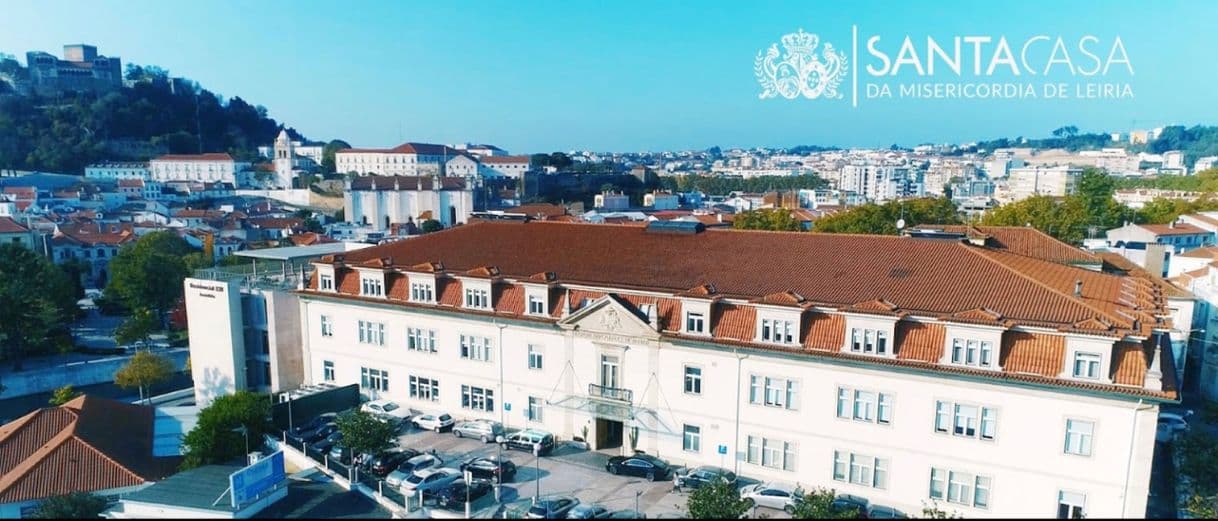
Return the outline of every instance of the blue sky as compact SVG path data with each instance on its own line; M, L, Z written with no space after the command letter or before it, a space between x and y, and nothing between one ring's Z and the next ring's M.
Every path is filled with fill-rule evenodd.
M1218 64L1212 53L1218 46L1218 2L739 2L547 1L543 2L301 1L8 1L0 15L0 51L20 56L32 48L59 54L63 43L87 42L128 62L159 65L226 96L236 95L269 108L272 116L314 139L342 138L358 146L392 145L405 140L440 142L491 142L517 152L580 149L628 151L739 146L787 146L801 144L864 146L964 141L1004 136L1044 136L1060 125L1073 124L1084 130L1122 130L1171 124L1218 124ZM924 54L927 35L948 43L953 36L1005 36L1017 46L1032 35L1062 36L1072 50L1083 35L1096 35L1098 54L1106 55L1113 38L1120 36L1135 72L1090 80L1056 71L1055 81L1104 81L1130 84L1134 99L1112 100L866 100L851 108L849 87L843 100L757 99L761 89L753 75L753 58L783 35L802 28L850 55L852 25L865 37L877 35L892 58L907 34ZM862 65L879 63L860 49ZM921 81L963 81L938 75ZM907 73L892 80L918 81Z

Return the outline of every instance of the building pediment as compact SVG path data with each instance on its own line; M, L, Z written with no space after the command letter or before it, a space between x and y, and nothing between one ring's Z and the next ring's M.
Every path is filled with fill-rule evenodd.
M628 337L659 338L659 333L620 300L611 295L606 295L559 321L558 325L565 329L570 329L586 333Z

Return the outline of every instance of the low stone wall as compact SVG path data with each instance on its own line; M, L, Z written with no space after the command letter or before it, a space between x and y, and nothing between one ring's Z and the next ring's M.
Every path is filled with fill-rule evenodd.
M127 364L132 355L116 355L116 356L84 361L72 362L60 365L17 372L6 372L0 382L5 388L0 396L9 398L52 391L66 385L71 385L75 387L112 382L117 371ZM183 371L189 354L189 348L175 348L164 350L157 350L156 353L169 359L176 371Z

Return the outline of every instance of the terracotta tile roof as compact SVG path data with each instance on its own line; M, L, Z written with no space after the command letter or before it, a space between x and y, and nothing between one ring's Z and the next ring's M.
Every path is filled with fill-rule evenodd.
M132 223L110 224L104 224L83 222L81 223L66 223L59 226L53 240L57 244L70 243L88 245L120 245L137 240Z
M1138 226L1157 235L1163 236L1180 235L1207 234L1213 233L1209 231L1191 224L1183 223L1177 223L1173 225L1165 224L1142 224Z
M845 337L845 317L841 315L822 313L808 313L804 321L805 329L802 333L802 344L805 348L830 351L841 350ZM750 323L750 336L754 326Z
M1130 342L1119 342L1114 349L1113 360L1111 365L1113 369L1112 379L1117 384L1142 387L1145 381L1145 377L1148 366L1148 360L1150 356L1142 344ZM1153 346L1149 352L1153 353Z
M895 333L894 344L897 348L896 355L899 360L913 360L930 363L938 363L943 355L946 338L946 329L940 324L936 324L920 322L902 321L897 324Z
M529 216L536 216L541 215L548 218L567 215L568 211L564 206L560 205L540 203L534 204L525 204L510 208L504 210L504 213L513 214L521 214Z
M7 503L43 498L73 492L102 490L137 485L161 479L173 473L181 458L152 457L153 409L85 395L77 398L59 407L40 409L0 427L0 502Z
M277 218L273 217L263 217L261 218L251 218L247 220L248 224L255 227L265 229L294 229L304 227L304 220L298 217Z
M153 161L233 161L233 158L227 153L207 153L203 154L173 154L163 155L153 159Z
M1065 264L1094 264L1100 262L1099 258L1091 253L1057 240L1034 227L974 226L970 225L923 225L916 229L939 230L950 233L961 233L971 238L985 241L985 246L1017 254Z
M386 191L400 190L404 191L423 190L432 190L435 178L431 176L384 176L369 175L354 178L351 183L351 191L367 191L371 190ZM465 179L454 177L440 177L440 190L464 190L466 186Z
M345 149L336 151L336 154L362 153L407 154L430 155L447 155L451 156L468 155L463 152L445 145L424 143L407 142L392 148L386 149L365 148L361 149L353 148Z
M303 233L294 234L289 237L293 244L299 246L304 246L318 244L338 242L336 240L324 235L313 232L301 232Z
M491 164L528 164L530 161L530 156L526 155L516 155L514 156L485 156L479 159L482 163Z
M1004 372L1032 374L1053 378L1059 375L1063 369L1063 360L1065 352L1065 337L1039 333L1009 331L1004 334L999 362Z
M1196 249L1176 255L1180 257L1207 259L1218 259L1218 246L1210 246Z
M25 227L12 218L5 216L0 216L0 233L24 233L30 231Z
M743 306L732 304L723 304L714 318L711 330L714 337L742 341L750 341L754 338L756 325L756 308L751 306Z

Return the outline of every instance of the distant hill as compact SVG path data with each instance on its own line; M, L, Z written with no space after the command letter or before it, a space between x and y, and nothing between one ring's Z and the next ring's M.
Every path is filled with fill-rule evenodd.
M271 144L281 127L261 105L252 105L239 97L224 99L192 81L182 78L169 78L166 70L129 64L124 75L131 86L103 94L71 94L52 97L24 96L0 92L0 169L35 170L76 174L82 174L85 166L102 159L143 160L162 153L227 152L239 159L251 160L257 157L257 146ZM292 138L307 141L292 129L287 129Z
M967 153L979 150L991 151L998 148L1029 147L1044 149L1064 149L1069 151L1096 150L1103 148L1125 148L1134 153L1138 152L1161 153L1175 150L1184 151L1186 163L1191 166L1199 157L1218 155L1218 126L1210 126L1196 125L1192 127L1174 125L1164 127L1156 139L1145 144L1129 145L1127 141L1113 142L1109 134L1095 133L1079 134L1076 127L1063 127L1054 131L1054 136L1045 138L1002 138L977 142L975 146L958 149L958 153Z

